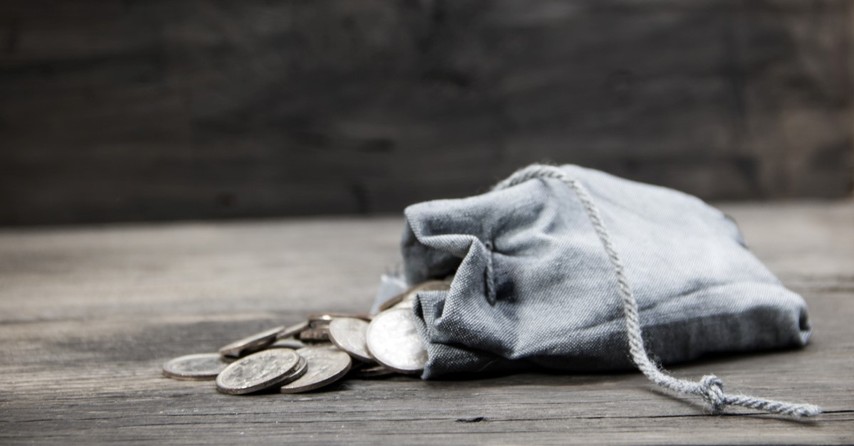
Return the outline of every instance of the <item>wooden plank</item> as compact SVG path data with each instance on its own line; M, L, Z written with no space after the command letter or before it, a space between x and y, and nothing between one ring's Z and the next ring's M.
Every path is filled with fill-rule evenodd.
M815 334L811 345L801 350L715 357L671 368L676 375L693 378L712 372L723 378L729 390L821 404L827 412L814 422L799 423L739 410L727 416L705 416L698 401L671 397L655 389L638 373L584 375L526 374L431 382L402 377L376 381L351 380L327 391L301 395L226 396L216 393L211 383L177 382L160 377L160 363L179 354L214 350L229 340L276 324L296 322L309 313L325 310L360 311L368 308L379 274L397 261L397 243L401 227L400 219L327 219L5 230L0 231L0 398L0 443L220 443L263 444L272 442L374 444L378 442L413 444L706 444L717 443L754 444L780 443L841 444L854 442L854 393L849 382L854 373L854 343L849 322L854 316L854 201L837 203L731 204L722 208L737 219L756 254L808 301Z
M0 3L0 225L249 217L284 215L399 212L404 205L427 197L470 195L521 166L536 161L580 163L635 179L671 186L708 198L850 195L852 182L850 2L842 0L741 2L733 0L614 2L495 1L405 2L324 0L309 2L144 1L134 2L10 0Z

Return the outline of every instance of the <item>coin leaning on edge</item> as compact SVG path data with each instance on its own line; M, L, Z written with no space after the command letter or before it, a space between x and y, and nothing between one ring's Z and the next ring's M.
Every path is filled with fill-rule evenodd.
M329 339L342 350L351 355L355 359L364 362L374 362L367 348L366 339L366 335L369 323L361 319L351 318L338 318L331 321L329 328Z
M400 373L409 374L416 374L422 371L427 361L427 352L417 329L414 315L410 309L392 309L381 313L373 319L367 330L366 341L369 352L377 362Z
M275 342L282 332L287 329L283 326L280 326L254 334L234 342L228 344L218 349L221 356L228 357L240 357L262 350Z

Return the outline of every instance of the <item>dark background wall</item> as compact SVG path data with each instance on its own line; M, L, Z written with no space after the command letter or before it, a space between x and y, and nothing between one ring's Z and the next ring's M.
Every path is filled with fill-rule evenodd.
M415 200L475 194L518 167L534 161L571 162L599 168L631 178L667 185L710 199L848 196L852 189L852 1L686 1L414 0L212 1L0 0L0 225L314 214L396 212Z

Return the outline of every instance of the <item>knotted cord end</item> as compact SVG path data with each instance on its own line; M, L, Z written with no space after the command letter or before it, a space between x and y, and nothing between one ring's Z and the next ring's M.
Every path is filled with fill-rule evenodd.
M721 414L727 405L740 406L772 413L800 418L819 416L822 412L821 407L811 404L798 404L764 399L746 395L728 395L723 392L723 381L714 375L706 375L698 382L696 393L700 394L709 405L712 414Z
M723 381L714 375L704 375L700 381L698 389L700 394L706 401L712 414L720 414L723 410L726 404L725 395L723 391Z

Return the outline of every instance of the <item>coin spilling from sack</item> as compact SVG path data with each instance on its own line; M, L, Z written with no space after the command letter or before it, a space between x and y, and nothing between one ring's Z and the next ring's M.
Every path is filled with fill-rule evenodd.
M423 291L449 290L450 281L430 281L415 286L386 300L380 307L382 311L377 315L362 314L328 313L310 315L306 321L294 325L275 327L230 343L219 349L219 353L207 353L182 356L169 361L163 365L163 376L180 380L215 380L217 390L226 394L240 395L277 390L286 394L306 392L326 387L345 378L366 379L401 374L419 374L427 361L427 353L417 329L412 307L416 294Z

